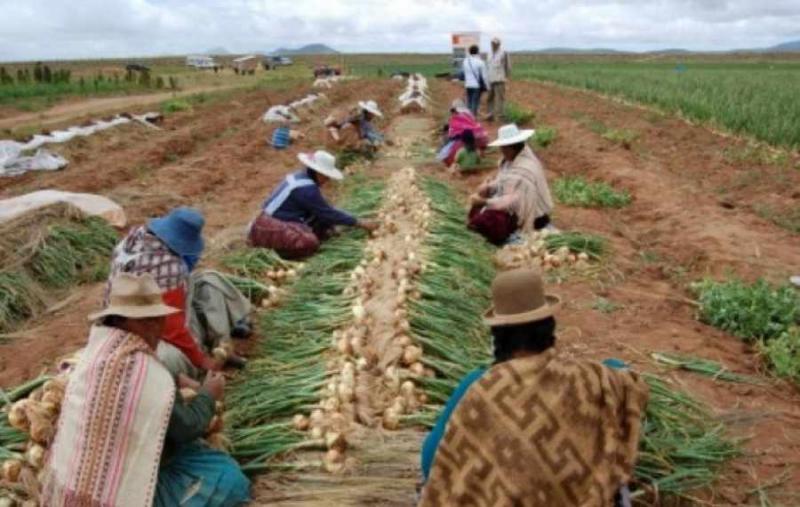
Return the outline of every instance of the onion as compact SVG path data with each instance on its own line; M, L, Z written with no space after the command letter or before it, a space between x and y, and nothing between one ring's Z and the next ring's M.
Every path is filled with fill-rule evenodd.
M402 383L401 388L401 392L406 398L414 396L416 388L414 382L407 380Z
M310 432L310 435L313 440L318 440L323 438L324 434L323 429L319 426L313 426Z
M185 387L179 389L180 394L184 401L184 402L188 403L192 401L196 397L198 393L192 388Z
M347 403L353 401L354 397L354 390L352 386L343 383L339 385L338 392L338 396L341 403Z
M32 444L29 448L25 454L26 461L36 470L40 470L44 464L45 454L45 450L43 446L36 444Z
M409 332L410 330L410 325L408 320L406 319L402 319L404 320L399 321L397 325L398 328L405 332Z
M314 409L311 413L309 419L311 425L317 427L322 426L325 418L324 413L321 409Z
M55 434L55 430L54 423L56 418L52 409L43 403L32 402L27 405L26 410L26 414L30 425L29 432L32 440L40 444L48 444L52 439Z
M400 421L400 415L394 410L391 407L385 411L383 415L382 422L383 427L388 430L395 430L399 427Z
M287 276L291 278L293 278L297 276L297 271L294 269L289 269L287 272Z
M8 415L8 420L12 427L21 431L28 431L30 423L26 413L28 402L27 398L14 403L11 408Z
M409 370L415 375L419 376L423 376L425 373L425 369L422 363L416 362L409 367Z
M302 414L296 414L293 418L292 422L295 429L299 431L305 431L309 428L310 422L306 416Z
M407 406L407 402L405 397L401 396L396 396L388 410L392 410L401 416L406 410Z
M344 355L348 356L352 355L353 351L353 347L351 347L351 342L345 337L343 337L338 340L337 344L337 348L340 353Z
M272 305L272 301L268 298L263 298L261 301L261 307L265 309L267 309L271 307Z
M585 252L580 252L577 257L578 259L579 260L584 261L588 261L589 259L589 255Z
M212 350L212 354L214 358L215 359L223 362L227 360L228 358L228 353L224 348L220 347L217 347Z
M352 307L352 312L354 316L357 323L361 323L365 320L366 316L366 311L359 301L357 304Z
M267 270L266 276L271 279L275 279L277 277L276 273L277 272L273 270L269 270L268 272Z
M342 433L334 432L330 431L325 436L325 444L328 449L336 449L342 452L347 448L347 441Z
M404 349L403 356L403 363L406 365L411 365L418 362L422 356L422 350L420 347L413 345L409 345Z
M322 403L322 407L324 411L331 412L335 412L340 406L340 402L337 396L332 396L325 399Z
M359 357L356 363L356 366L359 371L362 371L367 369L369 365L368 360L364 357Z
M329 449L324 458L323 462L325 470L330 473L341 473L344 468L344 457L343 453L333 447L332 449Z
M411 345L412 345L412 341L410 337L404 334L398 336L396 340L398 345L405 348Z
M20 473L22 469L22 463L18 460L14 459L10 459L3 462L2 467L2 478L6 481L12 483L17 483Z

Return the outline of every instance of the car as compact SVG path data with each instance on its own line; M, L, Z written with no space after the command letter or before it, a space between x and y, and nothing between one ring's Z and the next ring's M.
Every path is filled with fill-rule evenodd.
M288 57L282 56L269 56L264 58L262 63L265 70L274 69L280 66L292 65L293 63L292 59Z
M338 67L334 67L327 65L317 65L314 70L314 78L322 77L337 76L341 75L341 69Z
M149 67L145 65L137 63L128 63L125 67L127 71L132 71L147 72L151 71Z

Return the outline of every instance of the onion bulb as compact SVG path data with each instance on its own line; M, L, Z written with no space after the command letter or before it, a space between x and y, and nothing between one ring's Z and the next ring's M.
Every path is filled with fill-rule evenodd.
M577 257L578 259L579 260L584 261L588 261L589 259L589 255L585 252L580 252Z
M299 431L306 431L309 427L310 421L305 415L301 414L296 414L293 418L292 422L295 429Z
M338 340L337 344L337 348L340 353L344 355L348 356L352 355L353 351L350 340L347 339L347 337L343 337Z
M418 362L412 364L409 368L410 371L415 375L419 376L423 376L425 373L425 369L422 363Z
M338 390L338 396L341 403L347 403L353 401L354 397L354 390L352 386L344 383L340 383Z
M358 303L352 307L352 312L354 316L357 323L361 323L365 320L366 316L366 311L359 301Z
M26 461L36 470L39 470L43 467L45 458L45 450L43 446L36 444L32 444L28 449L25 454Z
M212 354L214 358L218 361L225 362L228 358L228 353L224 348L220 347L217 347L212 350Z
M22 463L18 460L14 459L10 459L3 462L2 467L2 476L3 480L11 483L15 483L18 481L20 473L22 469Z
M406 398L414 396L416 387L414 383L409 380L405 380L401 385L401 392Z
M312 426L318 427L323 425L325 416L324 417L324 412L320 409L313 409L310 415L309 421Z
M414 345L410 345L405 348L403 354L403 364L409 366L413 364L418 362L422 357L422 349L419 347Z
M330 473L341 473L344 468L344 454L340 451L334 448L329 449L324 458L323 462L325 470Z
M319 426L315 426L311 428L310 435L313 440L319 440L323 438L324 434L323 428Z
M11 408L8 415L8 420L12 427L21 431L27 431L29 428L29 421L26 412L28 402L27 398L14 403Z
M336 449L343 452L347 447L347 442L343 434L337 432L329 431L325 436L325 444L328 449Z
M404 334L403 335L399 335L396 340L398 345L405 348L411 345L412 345L412 341L410 337Z
M400 415L394 410L391 407L385 411L383 415L382 422L383 427L388 430L395 430L399 427L400 423Z

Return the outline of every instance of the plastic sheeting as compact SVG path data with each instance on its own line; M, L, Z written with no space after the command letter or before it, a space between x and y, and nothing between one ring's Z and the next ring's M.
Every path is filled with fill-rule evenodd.
M158 128L152 123L162 117L159 113L150 112L142 115L132 115L124 114L118 115L109 120L99 120L83 126L73 126L63 130L54 131L47 134L36 134L27 142L23 143L11 140L0 140L0 176L14 176L33 170L44 170L49 171L62 169L68 165L68 161L59 155L41 147L47 144L61 144L69 141L76 137L86 137L101 131L132 122L138 122L152 128Z
M306 108L311 109L317 101L326 101L327 97L321 92L316 94L310 94L300 99L298 99L286 105L276 105L272 106L266 111L262 117L262 121L266 123L279 123L286 122L297 123L301 121L298 115L298 111Z
M115 202L105 197L93 194L75 193L53 190L43 190L11 198L0 200L0 223L7 222L32 211L59 203L67 203L76 207L89 216L98 216L103 218L115 227L121 228L126 225L127 219L123 208Z
M426 78L420 74L411 74L408 79L406 90L398 97L401 107L401 113L421 112L427 110L429 101L428 91L428 86Z

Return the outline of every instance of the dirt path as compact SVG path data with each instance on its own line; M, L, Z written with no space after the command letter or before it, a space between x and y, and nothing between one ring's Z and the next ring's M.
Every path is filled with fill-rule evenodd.
M98 117L108 114L142 109L176 97L184 97L197 94L233 90L245 87L240 84L222 85L200 87L182 91L120 96L115 97L85 98L77 99L56 105L43 111L16 114L12 116L0 118L0 129L16 129L34 125L42 127L65 123L76 118L82 119L88 116Z

